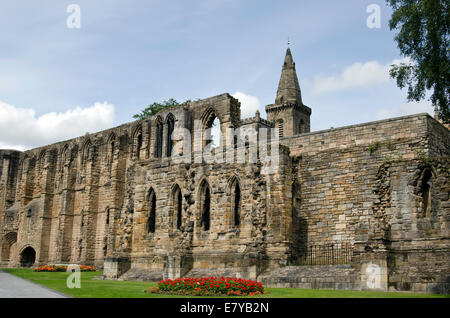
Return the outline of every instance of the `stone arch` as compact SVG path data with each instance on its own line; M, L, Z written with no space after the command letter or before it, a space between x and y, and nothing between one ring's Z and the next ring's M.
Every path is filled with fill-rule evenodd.
M108 137L107 140L107 146L109 147L111 143L116 143L117 141L117 137L115 133L113 132L111 132Z
M183 201L183 197L181 188L176 182L172 187L171 192L171 196L170 200L171 204L171 210L172 220L174 220L174 229L181 230L183 225L183 206L182 208Z
M148 191L147 193L148 211L149 209L148 216L146 226L146 232L149 233L154 233L156 229L156 205L157 201L156 194L152 186Z
M229 224L233 227L240 227L241 223L241 219L242 213L241 214L242 200L242 192L241 183L238 177L235 175L229 179L228 186L228 191L230 198L230 205Z
M218 114L213 107L210 107L206 110L205 110L201 117L202 125L202 149L213 141L217 144L215 146L217 147L223 144L223 135L221 130L222 120Z
M169 113L166 118L167 133L166 138L166 155L167 157L171 157L172 153L173 143L172 136L174 131L175 125L175 118L173 114L171 113Z
M131 136L132 136L132 140L133 146L132 145L133 153L133 157L137 159L138 161L141 157L141 151L143 143L143 133L142 126L143 125L139 124L134 129Z
M84 167L86 166L87 160L88 162L91 158L92 160L92 143L90 139L91 138L86 138L82 145L80 154L81 156L80 161L81 159L81 166Z
M20 266L23 267L32 267L34 264L36 260L36 252L34 248L30 246L27 246L23 248L20 254Z
M221 117L214 107L210 106L202 113L201 118L202 126L203 130L206 126L211 117L217 117L221 122L223 121Z
M162 157L163 143L163 139L164 125L162 118L158 115L155 121L155 130L156 128L155 137L154 155L157 159Z
M198 193L198 198L200 217L200 225L203 231L209 231L210 227L211 219L211 188L206 178L204 178L200 183Z
M58 170L61 172L63 172L65 164L66 164L69 152L69 144L65 143L61 148L59 155L59 166Z
M17 241L17 232L9 232L3 237L1 249L1 261L6 264L11 260L12 253L14 249L14 247Z

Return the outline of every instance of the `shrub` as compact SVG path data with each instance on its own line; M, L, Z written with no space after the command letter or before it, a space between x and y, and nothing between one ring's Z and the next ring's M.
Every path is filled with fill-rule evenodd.
M66 272L68 267L67 265L42 265L44 266L40 266L34 269L35 272ZM81 272L97 271L96 270L94 266L82 265L78 265L80 269Z
M183 295L202 296L226 295L231 296L245 296L249 295L251 296L264 293L264 288L260 282L250 280L246 280L238 278L222 277L218 278L214 277L203 277L199 278L180 278L173 280L168 279L159 282L157 287L149 289L148 292L155 293L179 294Z

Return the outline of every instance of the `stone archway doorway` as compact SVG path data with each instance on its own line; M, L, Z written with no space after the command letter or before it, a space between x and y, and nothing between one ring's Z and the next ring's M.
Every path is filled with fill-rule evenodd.
M26 247L22 252L20 255L20 263L21 267L32 267L35 262L36 257L36 253L34 249L31 247Z

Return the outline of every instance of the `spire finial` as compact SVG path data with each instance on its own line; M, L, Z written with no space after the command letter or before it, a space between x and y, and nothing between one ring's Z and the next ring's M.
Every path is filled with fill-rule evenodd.
M290 47L290 39L288 35L287 45L289 49Z

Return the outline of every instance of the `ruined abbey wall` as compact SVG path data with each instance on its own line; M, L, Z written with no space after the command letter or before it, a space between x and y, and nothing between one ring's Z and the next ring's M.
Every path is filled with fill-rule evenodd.
M273 204L284 205L283 181L287 176L282 169L267 180L261 174L261 166L255 163L250 165L229 163L207 165L195 162L195 147L202 140L192 139L192 164L175 164L167 154L167 118L173 115L175 127L185 127L195 135L193 124L196 119L203 123L208 120L207 116L214 115L220 119L222 129L240 126L240 114L238 102L226 94L191 104L189 109L183 106L164 110L148 120L139 121L101 132L21 153L2 150L2 194L2 238L9 233L17 233L17 252L1 258L4 265L16 266L20 264L20 255L28 246L36 251L36 264L55 263L87 263L102 267L105 256L114 254L130 256L135 267L161 269L164 265L164 258L168 255L187 255L195 267L215 267L215 262L227 267L234 263L238 267L247 267L242 254L254 256L261 252L262 231L267 238L265 244L273 249L271 261L276 262L275 254L280 253L281 262L285 261L286 246L276 246L283 238L278 222L285 211L281 209L267 215L262 212ZM210 186L211 230L201 231L199 216L200 205L199 193L202 182ZM239 228L231 224L231 185L236 181L240 184L241 199ZM175 187L180 188L182 196L182 229L175 229L173 193ZM156 230L149 234L145 222L149 217L149 191L154 191L156 198ZM162 140L157 140L157 126L161 121L163 129ZM157 142L161 143L159 157L156 153ZM211 251L217 251L217 258L211 258ZM20 169L7 168L8 163Z
M269 120L261 119L258 111L253 118L241 120L240 101L226 94L164 109L150 117L110 129L27 151L0 150L0 266L33 266L45 264L92 264L102 269L105 278L152 280L185 276L221 275L258 279L269 286L290 287L418 291L449 293L449 192L450 131L426 113L310 133L311 109L303 104L291 52L288 47L275 103L266 107ZM209 140L210 130L217 119L220 123L220 140L216 146ZM226 154L220 161L221 148Z

